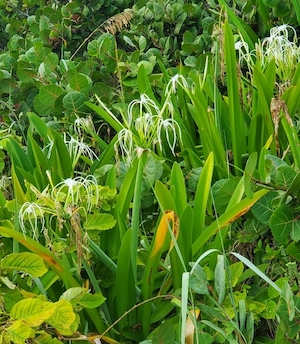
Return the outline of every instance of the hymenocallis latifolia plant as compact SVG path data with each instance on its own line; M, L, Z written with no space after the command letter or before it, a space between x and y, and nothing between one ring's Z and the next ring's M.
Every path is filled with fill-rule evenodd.
M254 66L259 67L264 71L271 62L275 61L275 69L278 80L276 80L278 86L283 93L282 86L288 87L290 84L295 74L300 58L300 52L298 44L298 39L296 31L292 26L285 24L271 28L269 37L264 38L255 45L255 50L250 50L248 45L243 38L241 34L241 40L235 43L235 47L238 52L239 58L239 62L242 66L245 62L248 69L252 76Z
M261 1L233 2L232 9L225 0L203 2L183 1L136 3L131 10L129 1L80 2L76 0L62 5L57 1L40 8L40 1L0 3L2 17L9 10L7 32L11 35L6 50L0 56L0 87L3 118L0 146L0 168L7 173L14 190L7 199L0 193L0 309L0 340L4 342L53 344L85 342L168 344L219 343L258 344L299 340L299 308L297 263L299 259L299 172L300 160L298 130L300 75L297 26L284 24L271 28L269 37L259 39L254 31L254 17L264 22L260 34L269 28L276 13L285 19L290 13L293 24L300 12L296 1ZM12 13L22 3L21 11ZM11 26L13 18L21 19ZM83 22L91 17L92 23Z

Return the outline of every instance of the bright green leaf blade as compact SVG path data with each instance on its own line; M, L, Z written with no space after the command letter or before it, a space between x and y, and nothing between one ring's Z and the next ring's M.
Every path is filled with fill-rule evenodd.
M253 271L260 277L275 289L282 295L283 293L282 289L280 288L269 278L260 270L250 261L246 258L239 254L240 253L231 252L231 254L238 258L243 264L247 266Z
M252 182L252 177L256 167L258 154L256 153L258 152L253 152L249 157L245 167L244 180L245 193L248 198L252 198L253 197Z
M106 111L101 107L89 102L86 102L84 103L94 111L102 118L117 132L119 132L122 128L123 130L123 126L120 121L116 120L116 118L112 116Z
M1 260L1 269L5 269L14 270L25 272L35 277L39 277L43 275L47 272L47 269L42 258L34 253L26 252L20 253L13 253L8 255Z
M176 206L172 196L170 192L167 188L161 181L157 180L155 184L155 195L157 199L158 200L162 210L164 211L168 210L172 210L176 212L177 214Z
M194 212L193 235L194 241L199 235L203 233L205 221L207 206L208 199L210 191L213 171L214 161L214 156L212 152L211 152L206 160L206 161L200 175L197 186L196 191L194 203Z
M34 113L32 112L28 112L27 115L31 125L32 125L39 134L43 139L47 140L47 135L51 135L49 134L51 133L45 122L38 116Z
M134 306L136 298L135 286L133 274L133 268L137 268L133 266L132 267L130 246L132 242L132 228L128 229L123 238L119 252L117 264L116 279L116 297L117 307L116 311L119 318L129 309ZM120 325L125 326L128 320L128 317L121 319ZM150 322L150 317L148 314L147 318Z
M215 221L208 227L205 230L197 239L192 246L192 252L193 256L206 244L211 237L224 227L231 223L247 212L255 203L259 199L264 195L270 191L263 189L256 192L252 199L247 199L249 198L244 199L239 203L232 207L223 214Z
M222 255L218 255L217 260L217 262L214 274L215 285L215 289L218 296L218 302L221 306L222 304L225 296L226 280L225 270L224 261L224 256Z
M184 176L180 167L178 163L176 161L173 165L171 172L170 181L171 185L175 185L173 189L175 193L173 197L175 201L178 214L180 217L187 204L187 195Z
M228 22L225 22L224 26L224 30L225 40L224 47L226 67L227 83L228 94L229 112L229 121L230 125L233 156L234 164L236 175L240 175L240 168L242 168L242 155L247 152L246 146L246 142L245 127L244 118L240 102L239 85L236 66L236 54L234 46L234 39L232 31L230 26Z
M93 294L86 292L78 303L79 304L84 307L87 308L96 308L98 307L105 302L106 298L101 294L99 293Z
M110 229L114 227L116 223L116 221L112 215L110 214L94 214L92 215L88 215L87 221L84 223L83 228L87 230L106 230Z

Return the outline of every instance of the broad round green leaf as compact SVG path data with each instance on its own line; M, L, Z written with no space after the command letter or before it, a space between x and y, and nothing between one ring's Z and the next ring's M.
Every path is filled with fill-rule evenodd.
M142 64L143 65L145 69L146 75L150 75L152 72L154 67L152 63L148 61L140 61L137 65L139 68Z
M297 173L293 167L289 166L280 166L277 170L270 173L271 183L275 185L275 186L279 188L283 188L287 190L291 185L295 178L297 174Z
M14 253L10 254L1 260L1 269L7 269L20 271L25 272L35 277L40 277L46 273L47 269L42 258L34 253L26 252L21 253Z
M208 288L208 283L206 275L204 270L198 263L195 267L195 263L190 263L190 266L194 269L194 273L190 276L189 285L190 289L191 289L195 292L201 295L204 295L209 293Z
M46 56L45 63L45 71L48 75L49 74L55 70L58 64L59 59L57 54L56 54L52 52Z
M166 321L160 326L158 328L153 335L152 340L152 344L161 344L159 343L168 344L173 344L175 340L175 331L171 322L170 321Z
M70 91L64 96L62 101L65 108L66 109L72 112L77 113L84 112L87 108L85 104L83 103L88 100L87 99L85 95L82 93L75 91Z
M55 103L58 97L64 93L64 91L61 87L54 85L48 85L41 87L38 97L37 95L35 98L34 103L34 107L40 116L47 116L55 112Z
M273 192L271 191L265 195L259 200L254 204L251 210L253 214L258 220L264 224L269 224L269 222L270 218L273 213L273 207L272 203L274 199L274 198L278 196L278 192Z
M216 210L218 214L224 213L233 194L237 186L240 179L238 178L232 178L230 179L221 179L216 182L212 187L212 191L214 199Z
M292 211L287 204L283 204L278 206L272 215L270 219L270 223L269 224L271 228L274 238L281 244L286 244L290 235L295 241L300 241L300 221L294 216Z
M94 57L98 56L99 46L99 44L97 40L92 40L94 41L89 42L87 47L88 53L90 56L94 56Z
M74 74L70 81L70 86L72 89L72 90L80 92L87 95L91 89L92 87L92 81L89 77L85 75L80 73L75 73L77 74Z

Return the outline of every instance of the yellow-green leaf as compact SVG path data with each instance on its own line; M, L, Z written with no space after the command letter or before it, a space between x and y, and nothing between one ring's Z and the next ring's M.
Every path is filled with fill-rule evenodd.
M41 334L36 338L35 338L33 343L38 344L64 344L61 341L56 338L51 338L53 337L49 334L45 332L44 332Z
M65 335L70 335L70 329L76 319L76 317L72 306L71 303L66 300L61 300L55 303L56 307L55 311L52 315L47 321L47 323L54 327L60 334ZM74 332L76 331L71 331Z
M23 322L21 321L16 321L9 327L6 330L9 335L11 342L15 343L16 344L24 344L26 339L33 338L35 334L34 335L34 330Z
M236 285L243 272L244 268L244 266L242 262L238 262L229 266L230 271L231 285L233 287Z
M47 269L42 258L34 253L26 252L21 253L14 253L10 254L1 260L1 269L7 269L21 271L29 274L35 277L40 277L46 273Z
M30 326L38 326L50 317L54 312L56 308L56 304L42 301L38 299L28 298L30 299L25 299L20 301L14 305L11 311L11 319L21 320L25 323Z

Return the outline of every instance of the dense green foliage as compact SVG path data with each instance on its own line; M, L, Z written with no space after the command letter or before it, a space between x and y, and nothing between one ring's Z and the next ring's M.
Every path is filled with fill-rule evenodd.
M152 344L230 343L249 344L298 342L300 329L299 265L300 225L299 191L300 179L299 100L300 84L300 50L298 43L300 8L297 0L279 1L275 0L141 1L86 0L82 1L0 0L0 117L1 121L0 152L1 187L0 194L0 343L6 343L132 343Z

